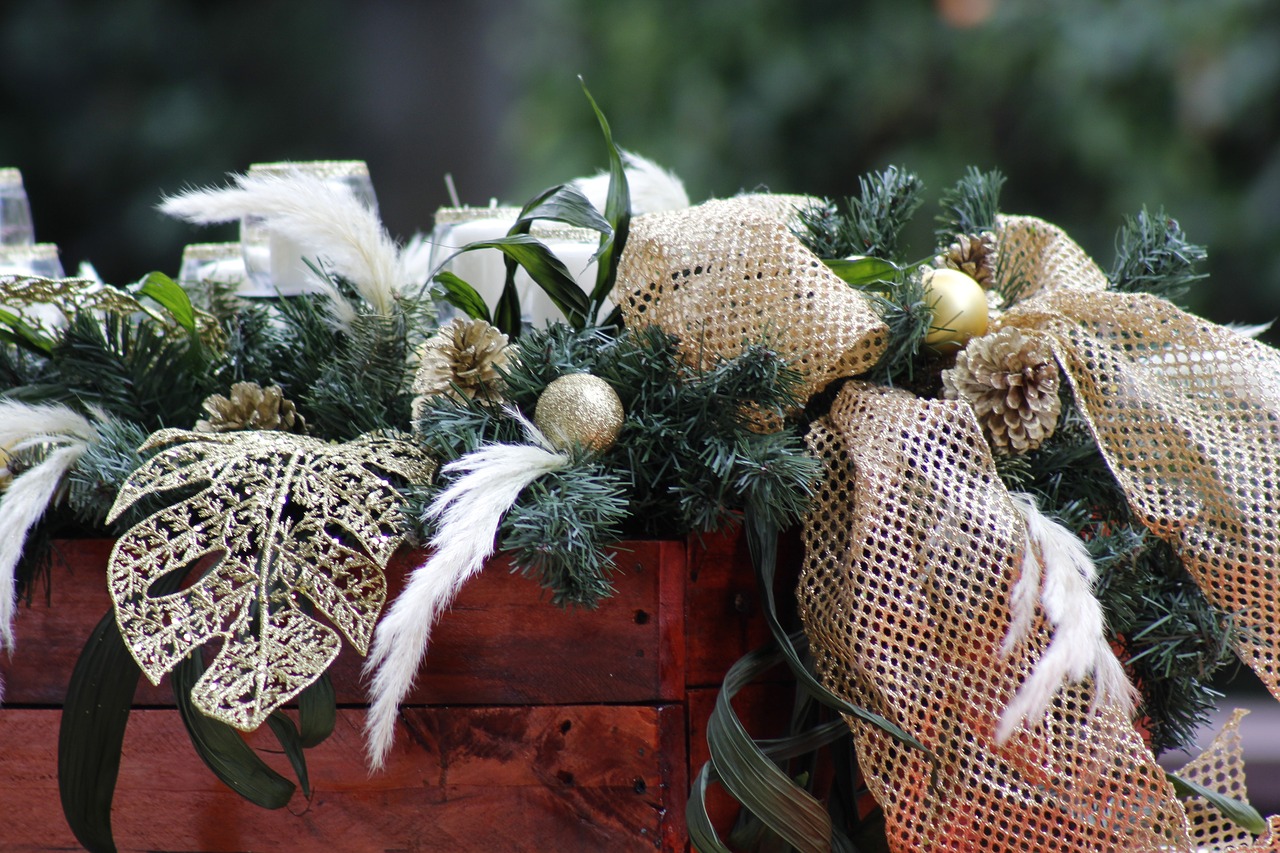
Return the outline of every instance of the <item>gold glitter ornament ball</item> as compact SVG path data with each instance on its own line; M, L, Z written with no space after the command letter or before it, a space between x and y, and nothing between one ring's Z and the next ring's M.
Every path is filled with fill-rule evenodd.
M576 373L562 376L548 384L538 399L534 415L534 423L554 445L566 451L576 444L601 452L609 449L615 442L623 424L624 412L620 397L606 381L587 373Z
M942 268L925 271L924 275L925 301L933 310L931 329L925 338L925 344L940 352L953 352L961 348L972 338L985 335L989 321L986 293L974 278L958 270Z

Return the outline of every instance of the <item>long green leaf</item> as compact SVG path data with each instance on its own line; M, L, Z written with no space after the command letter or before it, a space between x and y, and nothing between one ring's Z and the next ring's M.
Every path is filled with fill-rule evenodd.
M842 713L854 716L879 728L903 744L921 750L934 762L934 756L921 743L898 726L880 715L850 703L833 693L817 680L803 660L792 638L782 627L777 617L776 597L773 589L776 569L777 531L748 511L744 526L750 553L756 568L760 587L766 603L765 616L770 629L797 681L821 703Z
M618 264L629 233L631 199L621 151L615 144L608 121L587 88L585 81L579 77L583 91L597 119L608 150L610 181L604 216L612 229L612 234L603 235L596 255L597 265L597 280L590 299L593 313L604 301L611 290L616 277Z
M588 306L588 299L566 267L543 243L526 234L515 234L496 239L471 243L464 247L462 251L492 248L502 251L508 260L522 267L534 282L543 289L556 307L564 313L570 325L579 329L585 324Z
M541 192L528 202L521 211L514 226L509 233L528 233L533 222L540 220L556 221L574 227L589 229L608 235L612 234L610 223L596 209L581 191L569 185L558 185Z
M1183 778L1172 772L1165 771L1166 777L1170 782L1180 798L1199 797L1208 801L1231 821L1256 836L1263 834L1267 828L1266 821L1259 812L1247 803L1227 796L1197 783Z
M435 276L434 280L442 286L445 298L452 305L460 310L470 318L491 322L491 317L488 306L475 288L455 274L449 271L442 271Z
M782 660L780 652L763 650L750 653L739 660L728 671L706 729L707 742L715 770L726 790L777 834L802 853L828 853L831 847L832 826L825 806L793 781L779 766L769 759L748 734L732 708L731 700L743 686Z
M0 307L0 340L17 345L40 356L48 356L52 351L53 343L24 321L20 316Z
M870 257L853 260L835 259L824 259L823 263L845 282L853 286L862 287L880 282L893 281L899 272L898 267L886 260Z
M733 853L724 844L713 826L706 808L706 794L714 769L711 763L706 762L693 781L691 793L686 805L686 826L693 849L699 853Z
M196 335L196 316L194 308L186 292L177 282L160 272L152 272L145 277L137 291L138 295L147 296L159 303L189 334Z
M327 672L302 691L298 698L299 716L299 730L302 746L308 748L316 747L333 733L336 723L336 694L331 680Z
M113 611L108 611L92 632L73 670L64 702L58 741L58 778L60 798L66 820L77 840L92 853L116 850L109 816L120 764L124 735L132 701L141 672L121 638Z
M204 660L197 649L176 666L170 674L178 708L197 754L217 777L242 796L259 806L270 809L281 808L289 802L295 790L294 784L267 765L241 737L235 729L202 713L194 707L190 699L191 689L204 671Z
M268 725L279 742L297 777L304 796L309 798L311 794L304 747L297 727L282 711L275 711L267 719Z

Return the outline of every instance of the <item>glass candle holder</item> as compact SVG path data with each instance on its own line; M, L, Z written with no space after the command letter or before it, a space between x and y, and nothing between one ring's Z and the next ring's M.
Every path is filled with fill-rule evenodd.
M178 277L178 282L188 293L196 304L203 308L209 308L211 292L219 288L237 292L246 278L241 246L238 242L188 244L184 249Z
M0 246L29 246L34 244L34 230L30 207L20 170L16 168L0 168Z
M0 246L0 275L23 275L54 279L65 277L56 244L48 243L39 244L7 245Z
M304 259L316 262L315 252L282 235L268 231L264 217L248 216L241 220L240 234L243 263L246 278L239 291L241 296L284 296L321 291L321 287ZM252 164L247 172L251 176L305 174L348 187L365 207L377 213L377 202L367 166L363 161L306 161Z
M504 237L519 216L519 209L511 207L470 208L441 208L436 215L432 239L432 268L442 263L458 250L469 243ZM597 263L591 258L598 248L600 234L590 229L578 228L554 222L539 221L532 224L530 234L541 241L560 260L582 289L589 294L594 286ZM454 256L444 268L454 273L473 287L493 312L505 283L505 261L502 253L495 249L481 249ZM520 268L514 278L524 324L539 327L565 318L546 293Z
M65 276L56 244L45 243L30 245L0 245L0 276L26 276L50 279L60 279ZM66 321L61 311L56 305L46 302L31 302L20 305L0 305L4 309L14 312L33 324L47 329L61 327Z

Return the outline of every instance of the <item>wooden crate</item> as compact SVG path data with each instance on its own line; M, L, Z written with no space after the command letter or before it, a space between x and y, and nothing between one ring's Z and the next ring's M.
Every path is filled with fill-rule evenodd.
M404 706L387 770L370 776L363 758L364 695L358 656L346 651L332 670L341 710L335 734L308 754L313 793L309 801L299 791L287 808L268 812L243 801L214 778L192 751L166 682L155 688L143 679L127 729L112 824L122 850L188 851L385 850L681 851L687 848L684 813L690 779L707 755L701 737L719 680L732 661L767 638L744 545L738 536L715 536L699 542L639 541L620 545L617 594L595 610L558 609L500 556L466 587L437 627L423 673ZM0 798L5 804L0 850L76 849L61 813L56 783L56 744L61 698L86 634L109 606L104 576L110 541L59 542L48 602L38 599L18 614L16 654L0 664L7 687L6 705L0 709ZM419 554L398 557L389 571L394 593ZM726 824L735 808L723 798L714 801L717 822ZM259 732L249 740L270 752L270 733ZM287 766L278 754L269 756L287 776ZM746 709L767 718L769 707Z

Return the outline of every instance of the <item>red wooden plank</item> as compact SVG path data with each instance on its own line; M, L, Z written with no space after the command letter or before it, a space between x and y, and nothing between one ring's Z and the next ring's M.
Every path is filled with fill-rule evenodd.
M760 600L744 537L736 531L705 536L690 549L686 604L687 684L691 687L716 685L720 683L726 670L743 655L769 641L769 633L762 617Z
M325 849L348 851L590 850L639 851L663 849L674 831L670 819L683 787L673 785L671 766L684 764L684 755L671 755L664 737L674 719L683 728L680 708L587 706L550 708L408 709L386 771L369 776L362 759L361 712L342 711L333 738L308 753L314 792L309 802L298 792L287 808L268 812L245 802L220 784L195 757L175 710L139 710L130 716L112 824L121 850L282 851ZM2 847L5 851L79 849L62 818L56 786L56 710L0 710L0 801L5 803ZM254 744L271 744L264 731L253 736ZM268 758L286 774L285 765L276 754Z
M615 595L594 609L552 607L535 581L511 573L509 562L500 555L461 591L451 611L441 617L416 688L406 700L411 704L582 704L598 702L647 702L676 700L682 695L683 655L675 638L683 627L678 616L664 611L660 596L666 596L667 607L679 607L684 563L683 542L640 541L619 544ZM12 658L0 659L0 675L6 682L7 705L60 705L73 665L91 628L110 606L105 583L105 566L111 543L103 539L60 543L51 578L52 604L39 598L19 611L16 627L18 646ZM360 669L364 659L347 648L332 671L340 703L363 703L367 699ZM398 594L404 577L425 555L419 553L398 555L387 572L393 595ZM143 679L137 700L140 705L172 705L168 686L153 687Z

